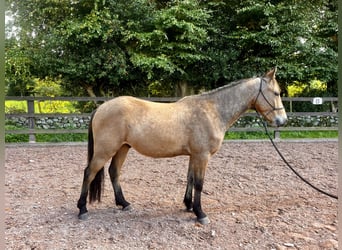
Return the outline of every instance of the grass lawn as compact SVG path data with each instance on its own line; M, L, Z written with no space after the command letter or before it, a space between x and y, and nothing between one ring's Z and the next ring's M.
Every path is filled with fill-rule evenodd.
M280 138L283 139L309 139L330 138L338 138L338 131L284 131L280 132ZM268 139L267 135L263 132L227 132L224 139Z

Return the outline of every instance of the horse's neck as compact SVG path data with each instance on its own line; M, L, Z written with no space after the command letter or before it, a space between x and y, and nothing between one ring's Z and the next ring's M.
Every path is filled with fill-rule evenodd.
M250 109L257 94L258 86L258 79L252 79L240 83L235 85L235 86L223 88L208 94L208 99L216 104L217 110L221 117L221 120L224 125L226 130L233 125L236 120L244 113L249 109Z

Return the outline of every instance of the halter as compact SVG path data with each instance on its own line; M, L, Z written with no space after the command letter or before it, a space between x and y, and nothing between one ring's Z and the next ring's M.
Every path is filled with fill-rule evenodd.
M254 103L254 107L255 109L255 105L261 93L262 96L268 104L268 105L273 109L269 111L264 115L266 116L270 113L277 110L281 110L285 108L284 107L280 107L278 108L271 104L264 94L262 90L262 85L264 80L265 79L261 78L259 91Z

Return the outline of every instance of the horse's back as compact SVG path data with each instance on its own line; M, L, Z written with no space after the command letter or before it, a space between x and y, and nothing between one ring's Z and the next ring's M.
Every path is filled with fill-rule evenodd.
M129 123L134 123L138 122L141 124L147 121L150 123L157 122L159 123L166 122L169 120L174 120L176 115L178 118L182 117L182 113L175 113L172 111L178 111L182 110L186 111L186 106L179 103L162 103L154 102L137 98L130 96L121 96L110 100L101 105L98 109L96 113L100 113L99 117L102 119L108 119L113 120L117 116L122 119Z

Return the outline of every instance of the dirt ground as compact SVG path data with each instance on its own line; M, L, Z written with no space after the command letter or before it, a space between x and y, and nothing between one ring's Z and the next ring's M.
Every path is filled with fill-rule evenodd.
M224 143L221 149L211 160L207 170L202 198L202 206L212 222L204 227L196 223L194 214L185 212L182 202L186 184L188 157L157 159L145 157L131 150L124 167L121 180L124 194L133 207L133 211L122 211L115 207L112 188L106 170L104 195L101 203L88 204L89 216L88 221L80 221L77 217L78 211L76 204L79 197L84 168L86 164L86 145L34 146L7 146L6 151L6 175L5 180L6 204L5 233L6 249L255 249L337 249L337 201L325 196L310 188L296 177L282 162L269 142L231 142ZM337 194L338 142L279 142L278 145L290 163L304 176L321 188L335 194Z

